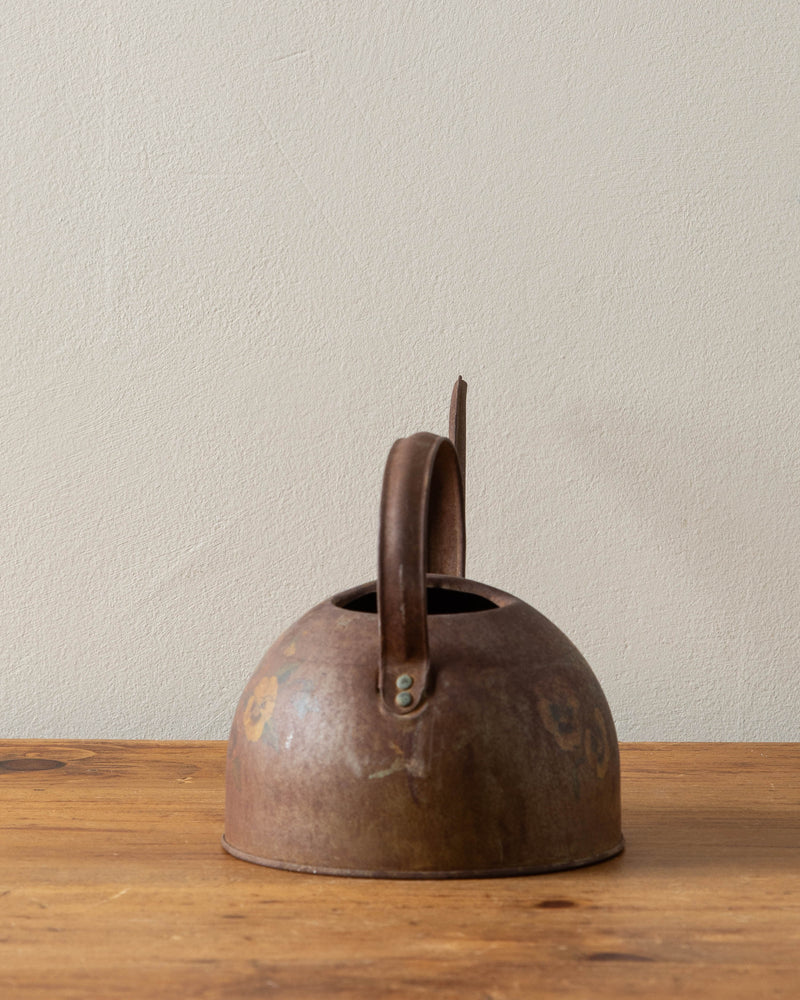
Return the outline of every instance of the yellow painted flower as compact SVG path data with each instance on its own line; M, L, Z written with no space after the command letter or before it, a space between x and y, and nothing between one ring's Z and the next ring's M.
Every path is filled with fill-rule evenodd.
M249 741L254 742L260 739L265 725L272 716L277 698L278 686L278 679L274 676L268 676L263 678L257 683L253 693L247 702L244 712L243 724L246 737Z

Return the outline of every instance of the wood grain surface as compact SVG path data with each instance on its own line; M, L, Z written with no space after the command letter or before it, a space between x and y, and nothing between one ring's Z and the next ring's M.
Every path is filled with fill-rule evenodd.
M236 860L222 851L225 743L14 741L0 743L0 998L77 998L409 998L434 996L439 1000L507 1000L538 997L800 998L800 744L639 744L623 746L623 822L628 847L620 857L592 868L532 877L444 882L402 882L332 878L271 870Z

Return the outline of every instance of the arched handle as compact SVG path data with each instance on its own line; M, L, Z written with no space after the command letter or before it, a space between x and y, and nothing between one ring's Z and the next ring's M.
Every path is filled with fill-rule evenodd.
M463 575L465 544L463 486L458 455L452 442L446 438L423 432L395 442L387 460L382 488L378 578L378 614L380 634L379 690L386 708L396 714L403 715L417 709L428 690L430 670L427 622L427 572L454 575Z

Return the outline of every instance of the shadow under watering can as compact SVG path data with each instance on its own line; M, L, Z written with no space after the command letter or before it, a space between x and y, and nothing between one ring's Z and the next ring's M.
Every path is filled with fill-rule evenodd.
M619 751L613 719L599 683L578 650L555 625L517 597L464 577L465 384L460 377L452 394L449 439L424 432L396 441L387 457L382 490L377 580L337 594L309 611L274 643L249 681L238 704L228 743L224 848L236 857L264 865L319 874L397 878L451 878L532 874L582 866L610 858L622 850Z

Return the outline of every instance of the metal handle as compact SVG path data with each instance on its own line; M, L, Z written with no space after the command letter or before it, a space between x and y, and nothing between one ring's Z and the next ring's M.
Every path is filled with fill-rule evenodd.
M419 433L395 442L387 459L382 489L378 577L378 614L380 634L379 690L386 708L399 715L407 714L419 706L430 686L430 666L427 623L427 572L463 576L465 545L463 485L458 454L450 439L427 433Z

